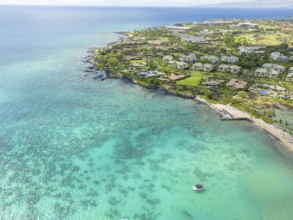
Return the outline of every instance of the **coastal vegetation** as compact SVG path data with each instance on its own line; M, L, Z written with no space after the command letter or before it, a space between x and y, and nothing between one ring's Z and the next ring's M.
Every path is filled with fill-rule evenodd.
M175 94L190 98L201 96L212 103L229 104L267 122L272 123L291 133L293 128L293 120L284 122L276 113L280 108L291 112L293 108L293 33L293 20L228 20L222 19L218 20L191 23L174 26L149 28L125 33L121 39L103 48L95 50L93 58L96 67L107 72L112 77L127 78L146 87L156 89L161 88Z

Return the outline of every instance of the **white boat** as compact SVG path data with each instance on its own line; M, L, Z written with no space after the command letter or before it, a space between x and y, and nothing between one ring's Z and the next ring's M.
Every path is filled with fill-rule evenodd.
M203 185L201 184L197 184L193 186L192 185L192 189L196 191L201 191L205 189Z

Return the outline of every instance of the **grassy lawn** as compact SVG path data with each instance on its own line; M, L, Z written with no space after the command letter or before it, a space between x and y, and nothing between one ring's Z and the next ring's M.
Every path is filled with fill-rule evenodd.
M228 73L216 72L207 72L195 70L189 70L188 73L193 77L197 77L205 79L212 77L212 78L223 79L227 80L230 79L235 78L239 78L239 75L235 74Z
M208 76L212 74L207 72L195 70L189 70L188 72L193 76Z
M204 76L192 76L190 77L179 81L176 83L180 85L193 86L198 86L200 83L201 79L205 79L208 77Z
M260 25L259 28L272 30L281 29L281 27L277 25L273 25L263 24L264 25Z
M282 38L287 38L290 42L290 36L291 35L282 33L268 34L259 34L258 37L254 33L252 34L242 34L241 36L237 37L236 36L236 41L237 41L241 42L241 38L245 38L246 39L248 43L252 44L271 45L278 45L282 43Z
M118 58L114 57L109 57L108 60L108 62L117 63L119 62Z

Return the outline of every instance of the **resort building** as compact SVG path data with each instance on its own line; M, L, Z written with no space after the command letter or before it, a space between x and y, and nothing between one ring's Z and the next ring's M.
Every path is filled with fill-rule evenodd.
M235 56L222 56L221 59L223 61L225 61L229 63L234 63L239 61L239 58Z
M170 31L179 32L184 32L190 29L190 27L178 26L166 26L166 29Z
M216 20L212 20L200 22L193 22L193 25L196 26L215 26L227 24L232 24L236 22L233 20L226 20L218 19Z
M212 63L216 63L219 62L219 58L217 56L211 55L213 56L203 56L199 59L203 60L207 60Z
M192 69L197 70L203 70L203 64L199 62L195 63L192 67Z
M140 72L136 74L139 76L142 77L147 77L148 76L148 72Z
M270 71L273 66L274 65L270 63L266 63L262 65L262 69L265 69L266 71Z
M181 70L188 68L189 68L189 65L187 63L183 62L178 62L177 60L176 65L177 63L177 68Z
M224 72L228 73L229 72L235 74L239 74L241 72L241 68L240 66L232 65L222 64L218 67L218 71L220 72Z
M272 52L271 55L271 59L275 61L284 61L282 62L287 61L289 60L289 57L287 56L285 56L279 52Z
M231 65L229 68L231 73L235 74L239 74L241 71L241 67L236 65Z
M210 64L205 64L203 65L203 69L205 72L209 72L213 71L214 67Z
M130 63L131 69L133 72L137 72L146 71L150 68L147 67L147 63L143 61L138 61L140 62L132 62Z
M188 54L190 55L181 55L179 58L180 61L187 62L193 62L197 61L196 55L192 53Z
M179 61L173 60L171 60L171 62L170 60L168 64L172 67L175 68L182 70L190 67L189 66L187 63Z
M174 60L174 57L170 55L167 55L163 57L163 63L165 64L169 64L169 62Z
M268 71L272 71L273 70L279 73L280 74L284 72L285 71L285 67L281 65L278 64L266 63L262 65L262 68Z
M229 65L225 64L221 64L218 68L218 71L221 72L228 72L229 70Z
M254 54L257 49L259 49L259 47L253 47L239 46L238 49L238 53L241 55L245 54L248 55Z
M267 77L268 71L267 70L262 68L259 68L255 70L255 74L253 74L257 77Z
M290 67L288 73L287 78L286 76L286 81L291 82L293 82L293 67Z
M182 35L181 38L182 40L194 43L203 44L207 43L212 40L211 39L210 37L200 36L194 36L186 35Z
M279 71L278 71L274 69L273 69L269 72L268 77L271 78L275 78L279 76Z
M137 74L138 76L142 77L146 77L146 78L158 76L165 75L165 73L157 71L149 71L147 72L141 72Z

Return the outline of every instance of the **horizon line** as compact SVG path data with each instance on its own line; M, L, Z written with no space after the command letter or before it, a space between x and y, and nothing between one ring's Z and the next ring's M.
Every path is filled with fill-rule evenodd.
M69 4L71 5L65 4L11 4L1 3L0 1L0 7L3 6L30 6L53 7L106 7L108 8L113 7L130 8L134 8L138 7L143 8L184 8L188 7L197 8L227 8L248 9L293 9L293 6L278 6L280 7L272 6L265 7L259 6L254 6L250 7L244 6L233 6L209 5L173 5L168 6L158 5L107 5L87 4Z

